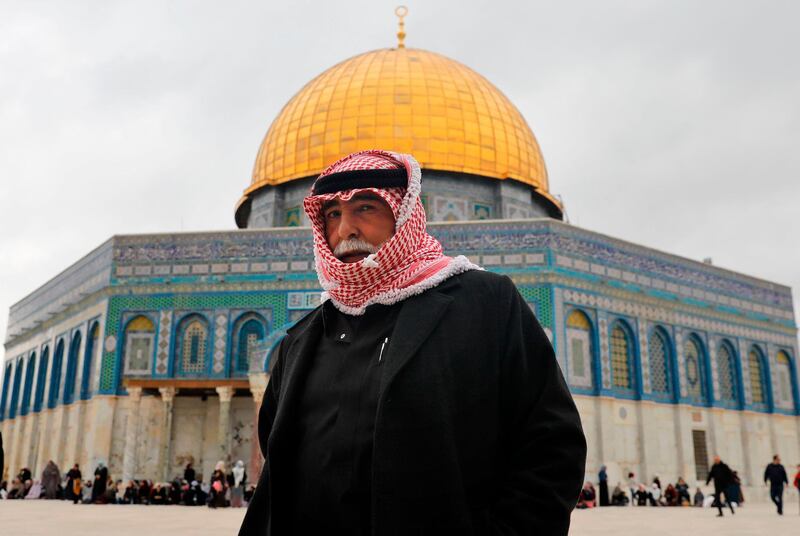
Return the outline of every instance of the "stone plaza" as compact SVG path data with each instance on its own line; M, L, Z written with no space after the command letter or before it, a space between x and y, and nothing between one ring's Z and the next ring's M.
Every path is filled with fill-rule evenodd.
M173 536L219 536L237 533L245 509L212 509L200 507L121 505L76 505L63 501L23 501L0 501L0 520L3 535L46 536L54 533L54 519L58 520L58 532L63 536L78 535L82 536L103 535L113 532L116 536L138 536L142 534L169 534ZM800 526L796 491L786 493L786 516L777 516L771 504L749 504L737 511L736 515L717 518L714 510L707 508L657 508L647 507L599 508L573 512L570 536L596 536L612 534L632 534L644 531L650 536L670 536L687 533L704 535L749 536L767 534L771 536L785 536L796 535Z

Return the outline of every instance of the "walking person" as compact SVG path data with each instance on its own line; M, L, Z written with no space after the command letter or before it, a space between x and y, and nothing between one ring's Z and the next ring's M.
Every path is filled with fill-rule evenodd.
M100 461L94 473L94 481L92 487L92 503L105 502L105 494L108 478L108 470L102 461Z
M735 514L733 505L728 495L728 488L733 482L733 473L729 466L722 461L718 455L714 457L714 462L708 474L706 485L713 480L715 492L714 495L714 503L718 509L718 517L723 517L723 509L722 496L725 495L725 501L730 509L732 514Z
M303 205L312 226L315 262L324 302L291 328L271 357L274 363L260 412L258 437L266 463L240 532L243 536L295 534L521 534L566 535L585 472L586 443L578 414L547 336L510 278L481 270L465 257L446 257L439 242L426 231L425 209L420 199L420 168L413 156L383 151L361 151L337 161L318 177Z
M609 506L609 495L608 484L607 469L605 465L602 465L598 474L599 484L599 506Z
M773 461L767 465L764 475L764 480L765 484L769 482L770 488L770 497L775 504L779 515L783 515L783 497L784 487L788 485L788 477L784 467L780 462L780 458L777 454L773 456Z

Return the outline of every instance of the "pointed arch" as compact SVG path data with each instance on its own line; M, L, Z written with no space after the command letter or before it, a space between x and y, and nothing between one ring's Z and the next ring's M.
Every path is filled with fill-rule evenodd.
M740 396L739 398L740 386L738 370L736 359L736 353L732 344L729 340L725 339L720 342L716 354L717 375L719 386L719 401L724 405L730 406L738 408L740 405Z
M72 403L74 399L76 377L82 339L81 331L76 330L72 337L70 344L67 360L67 364L63 392L63 403L67 405Z
M37 355L34 350L29 357L26 367L25 378L22 399L20 410L20 415L24 416L28 414L30 408L30 404L34 374L37 362Z
M779 350L775 358L777 391L775 394L775 407L785 410L789 410L793 412L797 412L796 402L798 394L798 388L795 378L795 365L791 357L787 351L783 350Z
M21 385L24 366L24 359L21 355L17 360L15 365L14 376L9 409L9 418L12 419L16 417L19 407L18 403L19 401L19 394Z
M750 397L752 405L761 409L766 409L769 404L769 386L765 356L758 346L752 345L748 353L748 360Z
M178 325L177 336L178 344L175 345L174 364L175 374L179 376L199 376L207 374L210 361L209 326L208 320L200 314L194 313L183 318Z
M585 312L579 309L573 309L566 318L566 337L567 373L570 385L575 387L594 391L596 387L594 368L595 359L594 342L594 332L591 320Z
M673 399L675 395L675 386L673 370L674 354L668 331L662 326L655 326L650 332L648 340L648 351L650 374L650 384L652 393L658 397Z
M612 379L612 385L614 389L623 392L634 392L636 388L634 353L634 341L630 327L624 320L616 320L611 324L609 337Z
M0 396L0 420L5 419L7 401L9 394L11 378L12 367L12 363L8 363L5 368L3 379L3 385L2 396Z
M83 369L81 377L80 400L86 400L90 398L91 392L94 354L96 350L100 329L98 321L94 321L90 326L87 337L84 353Z
M45 384L49 362L49 346L45 346L41 354L41 358L37 375L35 392L34 397L33 412L40 412L44 401Z
M48 398L48 408L54 408L56 405L59 397L61 378L62 364L65 344L63 338L58 340L54 353L53 362L50 379Z
M125 326L123 352L124 374L129 375L146 374L150 372L154 352L155 324L150 317L140 314L130 319Z
M230 366L231 375L236 375L247 374L250 368L250 364L253 358L252 352L257 350L261 343L263 343L268 332L266 321L262 316L254 312L249 312L240 316L234 324Z
M686 377L688 398L694 404L707 406L709 402L709 391L705 348L698 335L691 333L684 343L684 365Z

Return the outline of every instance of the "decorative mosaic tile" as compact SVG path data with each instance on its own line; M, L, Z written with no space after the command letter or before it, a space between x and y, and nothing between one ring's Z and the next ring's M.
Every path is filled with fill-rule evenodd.
M649 354L647 331L647 327L645 322L641 321L638 324L638 332L640 355L640 359L643 383L643 392L647 393L651 393L650 368Z
M168 370L170 342L173 312L169 310L160 311L159 320L159 328L156 355L156 367L155 365L156 374L163 375L167 374Z
M225 358L226 340L228 328L228 314L221 312L217 312L215 316L213 356L213 373L218 374L224 372Z
M120 328L122 314L126 311L159 311L171 311L177 308L186 310L221 309L238 308L252 310L269 309L273 311L275 326L282 326L287 322L286 291L240 290L236 292L168 294L163 293L163 286L153 287L153 294L139 294L112 296L109 300L108 309L105 325L105 350L102 357L99 389L101 394L112 394L118 391L118 380L121 369L121 362L116 353L116 344L117 332Z

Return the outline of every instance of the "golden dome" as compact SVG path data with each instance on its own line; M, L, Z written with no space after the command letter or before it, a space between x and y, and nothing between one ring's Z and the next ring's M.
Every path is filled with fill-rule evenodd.
M413 154L423 169L459 172L501 179L511 178L529 184L558 207L559 203L549 194L547 173L537 141L520 112L494 85L471 69L439 54L417 49L398 48L372 51L353 57L330 68L312 80L287 103L271 126L259 149L250 186L246 189L238 207L255 191L265 186L274 186L296 179L317 175L338 158L359 150L378 148Z

